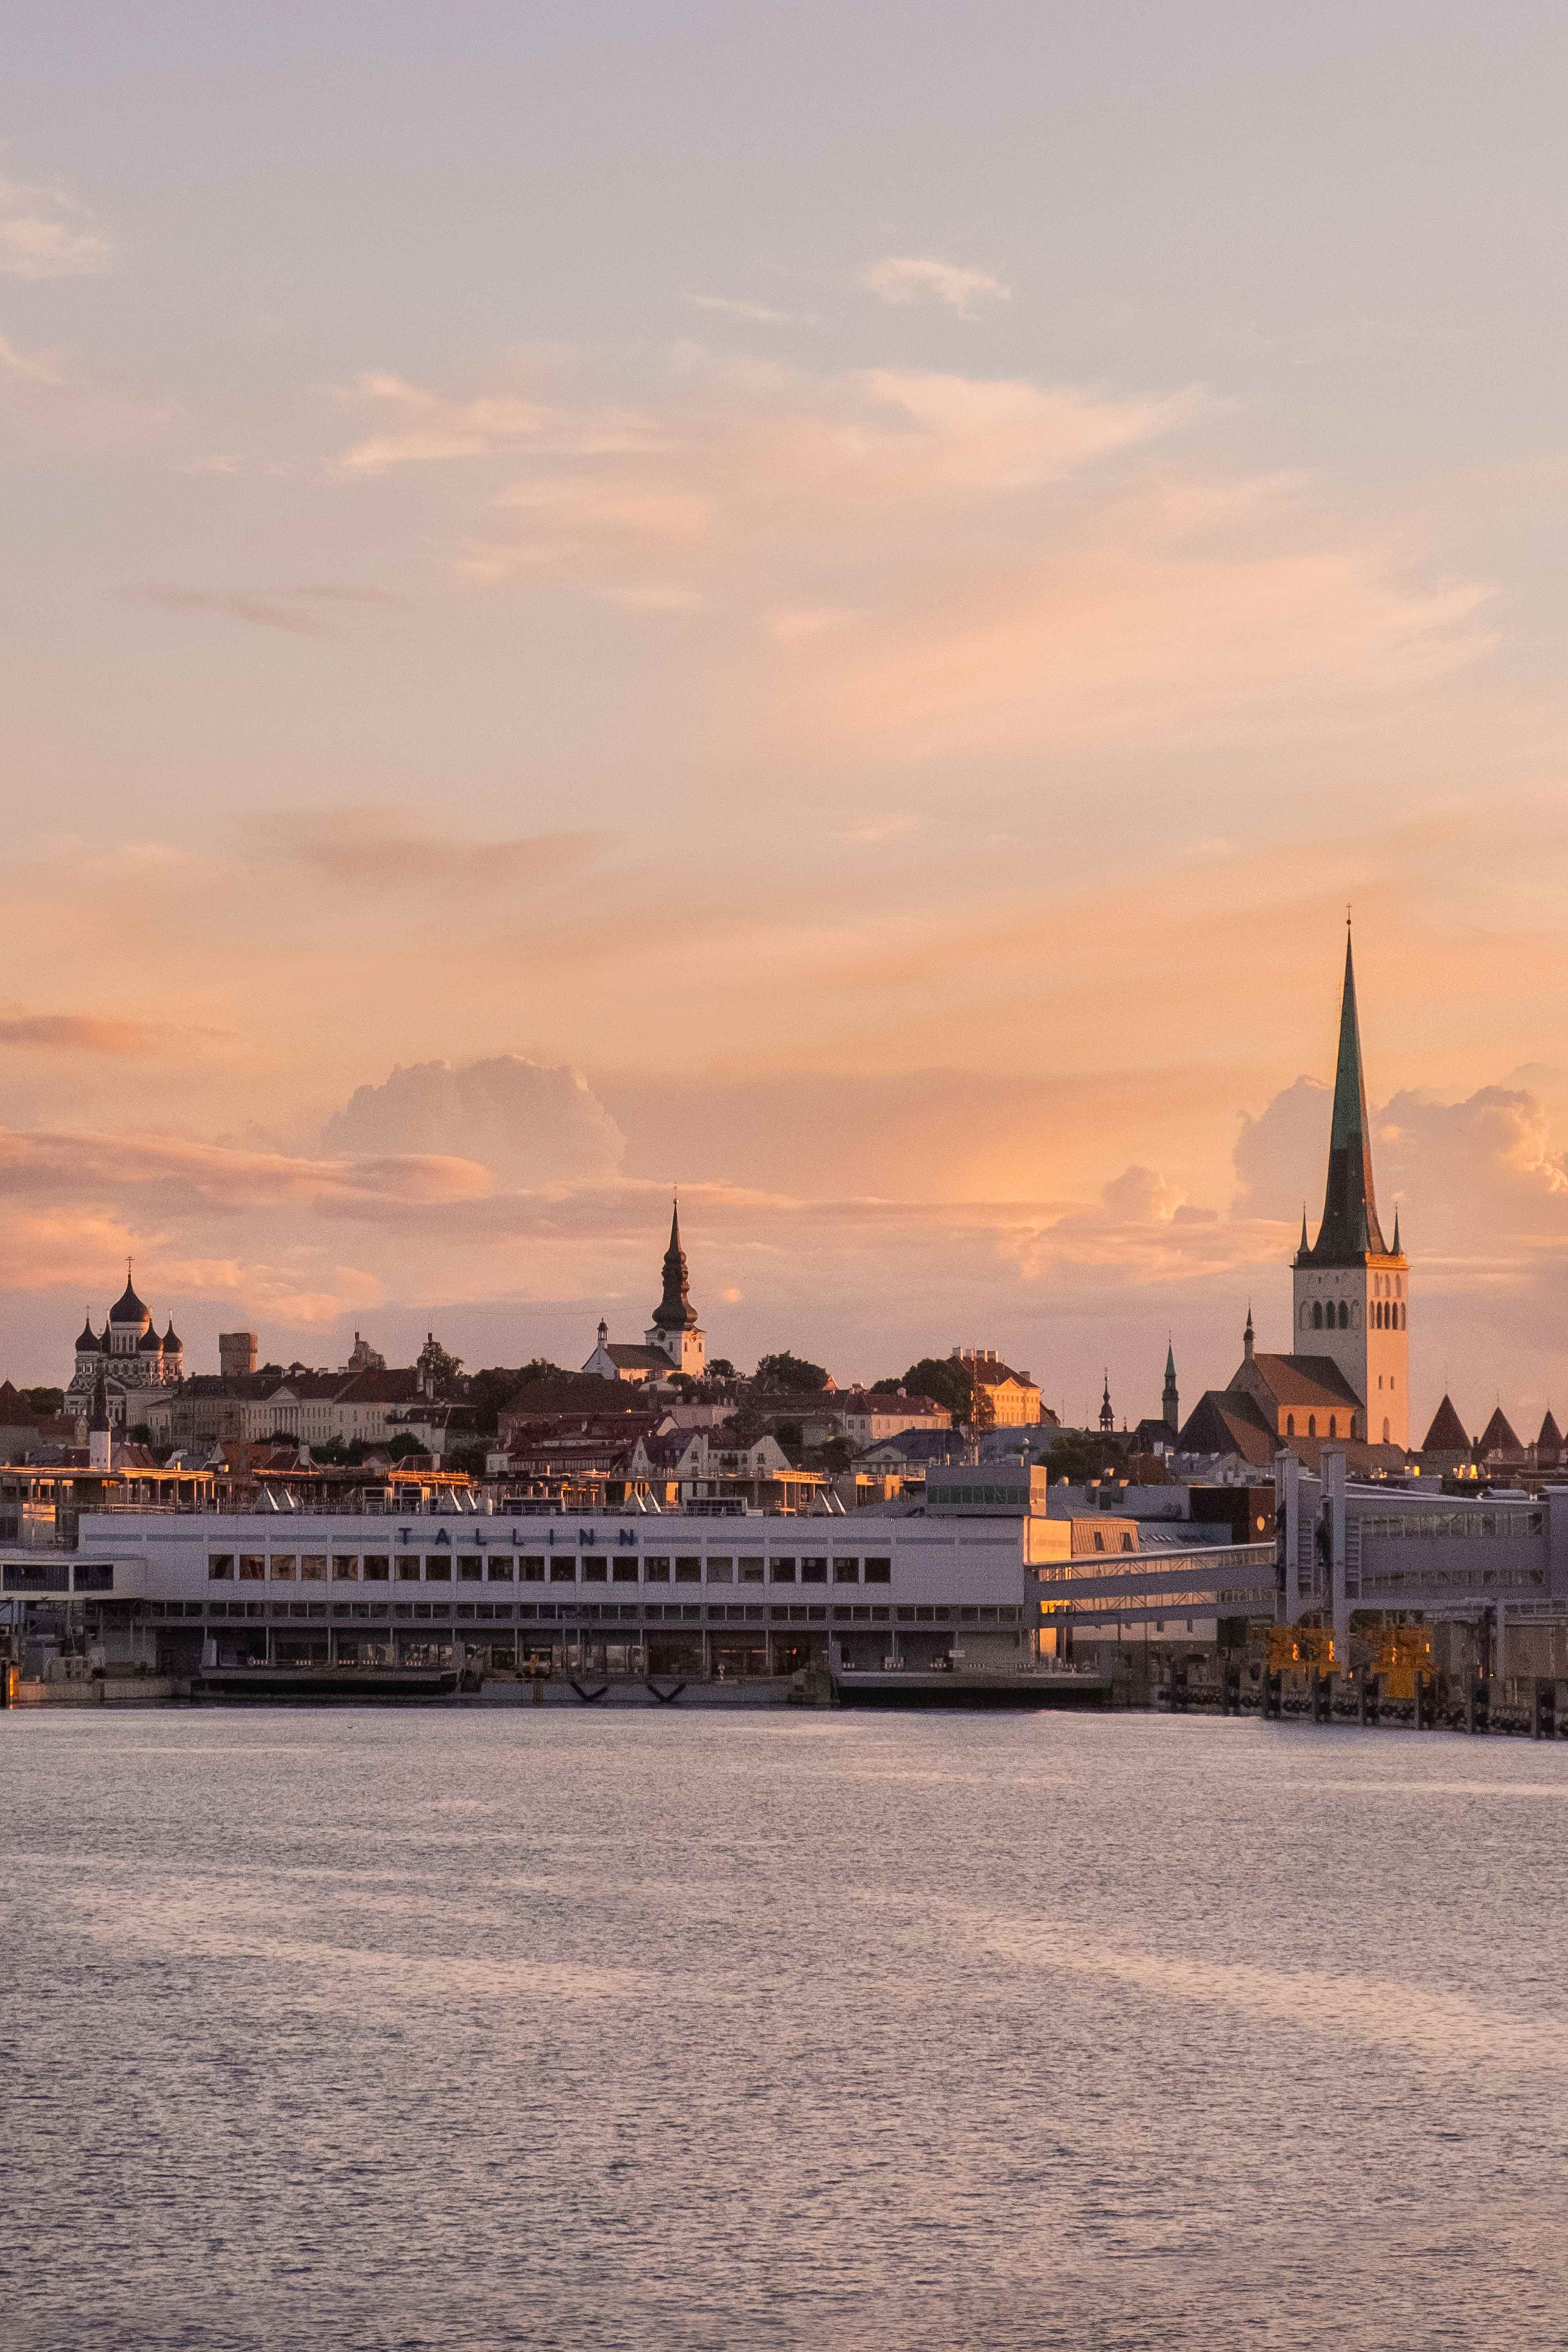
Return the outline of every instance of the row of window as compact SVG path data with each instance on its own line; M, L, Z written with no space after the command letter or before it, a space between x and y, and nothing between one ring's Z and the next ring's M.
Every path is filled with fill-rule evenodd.
M1361 1311L1359 1302L1337 1301L1314 1300L1310 1307L1303 1301L1300 1313L1301 1328L1332 1329L1360 1328ZM1400 1302L1374 1300L1368 1303L1370 1328L1402 1330L1406 1328L1406 1307Z
M1538 1508L1496 1509L1358 1515L1355 1523L1363 1540L1372 1538L1468 1538L1542 1536L1545 1524L1545 1512Z
M532 1556L427 1555L212 1554L207 1557L208 1581L325 1582L421 1581L450 1583L513 1582L652 1584L823 1584L889 1583L891 1566L889 1558L763 1557L696 1557L585 1555Z
M596 1622L714 1623L732 1622L784 1623L787 1622L1016 1623L1020 1612L1008 1605L888 1605L760 1604L608 1605L489 1604L332 1602L285 1602L235 1601L208 1603L205 1613L211 1619L278 1621L311 1619L403 1621L453 1617L459 1622L556 1622L565 1619ZM202 1603L153 1603L146 1606L148 1619L163 1621L204 1614Z

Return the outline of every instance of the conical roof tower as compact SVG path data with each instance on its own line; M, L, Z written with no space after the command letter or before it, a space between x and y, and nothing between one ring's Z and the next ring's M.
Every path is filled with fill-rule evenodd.
M1300 1263L1320 1266L1360 1265L1372 1255L1386 1261L1392 1255L1384 1240L1377 1213L1356 999L1352 948L1348 927L1325 1202L1317 1239L1309 1250L1305 1245L1305 1220Z
M697 1312L689 1300L689 1271L680 1242L678 1201L673 1203L669 1244L663 1261L663 1292L651 1319L656 1329L678 1331L695 1328L698 1321Z

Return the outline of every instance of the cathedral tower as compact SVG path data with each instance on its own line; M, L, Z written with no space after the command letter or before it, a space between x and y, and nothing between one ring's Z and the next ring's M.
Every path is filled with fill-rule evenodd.
M700 1380L705 1369L705 1335L698 1325L697 1312L689 1303L687 1260L680 1245L678 1202L673 1205L669 1244L663 1261L663 1294L646 1335L646 1345L663 1353L679 1371Z
M1407 1260L1402 1253L1397 1215L1391 1246L1384 1239L1377 1213L1351 945L1348 929L1325 1202L1318 1236L1310 1245L1303 1214L1301 1243L1293 1265L1294 1354L1331 1358L1364 1405L1364 1425L1354 1433L1369 1443L1408 1446Z

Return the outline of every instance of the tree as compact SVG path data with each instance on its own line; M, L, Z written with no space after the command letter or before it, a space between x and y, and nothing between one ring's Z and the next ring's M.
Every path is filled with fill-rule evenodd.
M902 1384L907 1395L924 1397L947 1408L956 1423L973 1419L975 1385L969 1369L958 1359L921 1359L908 1370Z
M1123 1465L1121 1449L1113 1439L1093 1433L1064 1433L1052 1441L1046 1464L1052 1479L1067 1478L1072 1484L1087 1484L1108 1474L1118 1474Z
M783 1422L777 1425L773 1433L777 1444L794 1466L799 1467L804 1449L804 1435L801 1423L793 1422Z
M450 1401L462 1394L462 1361L448 1353L431 1335L427 1334L426 1340L416 1360L416 1368L426 1379L434 1395L442 1400Z
M789 1349L763 1356L758 1362L755 1378L759 1386L793 1394L819 1393L826 1388L828 1374L825 1369L797 1357Z
M870 1393L877 1394L898 1394L903 1392L903 1381L895 1378L884 1378L874 1382L871 1387Z
M720 1380L733 1381L739 1377L732 1362L723 1357L717 1357L709 1360L706 1369L708 1377Z
M404 1431L394 1437L385 1450L390 1460L396 1461L413 1454L423 1454L427 1449L422 1442L410 1432Z
M476 1434L480 1437L494 1437L499 1426L499 1413L518 1395L540 1381L563 1380L571 1377L549 1360L538 1357L517 1370L500 1366L482 1369L468 1378L464 1384L466 1399L474 1411Z
M60 1388L36 1387L22 1390L20 1393L34 1412L41 1416L58 1415L63 1412L64 1392Z

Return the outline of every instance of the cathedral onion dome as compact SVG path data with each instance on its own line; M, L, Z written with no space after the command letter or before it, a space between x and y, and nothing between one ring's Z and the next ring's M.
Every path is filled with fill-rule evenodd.
M84 1322L84 1327L75 1344L77 1353L101 1352L103 1345L95 1332L89 1314Z
M137 1349L139 1353L143 1352L157 1354L162 1353L162 1342L155 1329L151 1328L138 1340Z
M177 1355L183 1353L183 1342L174 1332L171 1317L168 1328L162 1343L162 1350L166 1355Z
M145 1326L150 1323L150 1312L132 1288L128 1265L128 1278L125 1291L110 1309L109 1319L110 1324L122 1326L128 1324Z

